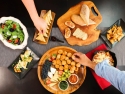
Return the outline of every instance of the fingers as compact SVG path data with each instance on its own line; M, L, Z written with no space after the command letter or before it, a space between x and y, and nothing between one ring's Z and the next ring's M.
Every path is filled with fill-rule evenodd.
M85 55L84 54L80 52L76 52L75 54L74 52L72 59L77 62L81 62L82 58L85 58L81 56Z
M77 56L80 57L82 57L80 56L84 54L80 52L75 52L77 53L72 54L77 57Z

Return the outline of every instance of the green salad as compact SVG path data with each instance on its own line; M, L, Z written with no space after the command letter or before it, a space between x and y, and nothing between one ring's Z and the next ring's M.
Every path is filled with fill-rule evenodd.
M24 40L24 35L23 30L19 24L19 23L16 22L11 20L6 20L5 22L0 24L0 34L2 34L3 38L7 40L8 42L13 44L16 45L20 45Z

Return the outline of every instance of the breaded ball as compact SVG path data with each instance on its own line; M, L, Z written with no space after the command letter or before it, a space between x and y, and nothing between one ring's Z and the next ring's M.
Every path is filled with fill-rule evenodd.
M69 58L67 61L67 64L71 64L71 60Z
M71 65L68 65L68 69L71 69Z
M59 66L59 70L63 70L65 68L63 66Z
M56 65L56 60L53 60L52 63L54 65Z
M65 51L64 50L63 55L67 55L67 51Z
M64 67L64 69L68 69L68 64L65 64Z
M70 73L74 73L74 70L70 70Z
M72 57L73 61L75 57L73 54Z
M58 63L57 65L56 63L55 68L57 68L58 70L59 66Z
M61 50L58 50L59 55L60 54L63 54L63 50L59 49Z
M64 59L62 62L62 65L65 65L66 63L66 61Z
M60 59L61 55L59 54L58 53L56 59Z
M77 62L76 67L80 67L81 65L82 64L78 63Z
M68 60L69 58L70 57L65 57L65 60Z
M67 53L67 56L70 57L72 56L72 53Z
M75 66L71 66L71 70L75 70L77 68Z
M73 60L71 63L72 67L73 66L76 64Z
M75 71L78 71L79 68L77 67L76 66Z
M61 62L58 58L56 61L56 64L61 65L63 64Z
M64 60L66 56L65 55L61 55L60 60Z

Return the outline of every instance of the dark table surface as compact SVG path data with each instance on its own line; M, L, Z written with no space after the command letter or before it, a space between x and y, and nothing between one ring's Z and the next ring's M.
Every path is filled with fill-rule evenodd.
M42 86L39 81L37 75L37 70L36 68L32 68L26 76L21 80L17 79L6 67L2 67L1 65L0 70L0 94L48 94L51 92L46 91ZM124 9L125 1L123 0L92 0L95 4L99 10L102 15L103 19L102 23L98 26L101 27L108 27L114 23L114 22L120 18L122 18L125 22L125 7ZM32 22L27 12L27 11L21 1L22 0L0 0L0 17L5 16L13 16L21 20L24 25L28 28L34 27ZM50 9L56 13L56 16L53 27L57 27L56 22L59 17L63 14L72 6L73 6L81 1L82 0L34 0L39 14L40 14L41 9ZM87 73L86 78L82 86L75 92L72 94L121 94L119 91L112 86L109 87L104 90L101 89L98 85L91 73L88 67L87 69ZM122 68L123 70L123 67Z

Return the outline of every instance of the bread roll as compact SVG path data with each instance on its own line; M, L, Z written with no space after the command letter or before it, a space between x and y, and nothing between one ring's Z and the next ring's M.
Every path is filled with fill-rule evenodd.
M81 17L87 25L89 25L89 21L90 11L89 7L87 5L83 4L81 8L80 15Z
M71 36L71 32L70 28L66 27L68 28L65 28L65 38L69 38Z
M74 27L75 29L75 24L71 21L67 21L66 20L65 25L73 29Z

